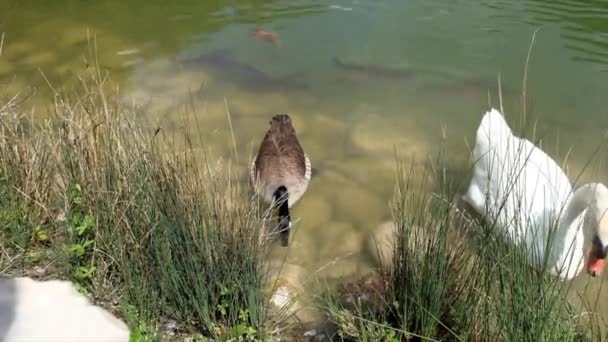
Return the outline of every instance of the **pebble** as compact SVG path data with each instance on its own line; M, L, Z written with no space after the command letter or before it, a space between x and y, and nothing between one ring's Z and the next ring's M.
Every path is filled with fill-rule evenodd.
M289 305L288 311L292 312L298 310L301 306L298 300L303 289L302 278L305 273L304 268L293 264L281 262L283 260L275 260L270 262L268 269L268 282L267 287L271 294L270 298L270 302L279 310L285 309L285 305Z
M46 268L39 266L34 266L32 270L32 273L35 277L40 278L44 277L46 274Z

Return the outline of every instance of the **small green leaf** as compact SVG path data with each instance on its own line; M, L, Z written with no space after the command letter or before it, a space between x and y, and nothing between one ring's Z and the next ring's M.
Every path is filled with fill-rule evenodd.
M89 228L93 227L94 223L94 218L90 215L86 215L82 221L80 223L76 229L77 234L78 236L82 236Z
M77 268L75 272L75 277L79 279L85 279L91 277L91 275L95 272L96 268L97 267L92 266L88 267L84 266L81 266Z
M77 227L79 226L82 220L82 215L78 212L74 212L72 215L72 224Z
M48 241L48 234L45 230L41 229L39 227L35 229L35 240L42 242L47 241Z
M72 244L68 246L68 251L73 255L76 257L80 257L84 255L85 251L85 247L83 245L79 244Z
M194 335L194 340L198 342L208 342L209 340L201 334L199 333L198 333Z
M253 340L255 339L255 335L257 334L257 330L251 326L248 326L246 330L246 334L249 338Z
M93 240L88 240L83 244L83 248L85 248L85 249L89 246L95 241Z
M229 306L225 303L221 304L218 304L217 307L218 310L222 316L226 316L227 314L227 306Z
M86 215L84 219L84 224L88 225L86 226L92 227L94 224L94 217L91 215Z
M244 333L245 335L247 331L247 327L245 325L239 324L230 329L229 332L229 336L235 338L242 336Z
M78 292L84 295L87 295L88 293L87 289L82 285L78 283L74 283L74 286Z
M31 263L37 263L41 260L41 256L39 254L31 253L26 255L26 260Z
M242 309L240 310L239 311L239 320L240 320L245 323L247 323L249 318L249 313L247 309Z

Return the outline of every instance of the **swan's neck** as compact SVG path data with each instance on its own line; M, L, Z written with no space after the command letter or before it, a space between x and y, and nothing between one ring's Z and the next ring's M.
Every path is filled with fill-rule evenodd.
M587 255L592 241L598 233L598 222L596 217L599 207L608 205L608 201L601 200L605 197L608 198L608 190L603 184L595 183L591 183L580 187L569 196L565 206L559 214L559 222L556 233L553 240L556 244L551 254L556 258L558 268L565 272L565 276L570 279L577 275L583 267L584 263L587 259Z
M568 200L564 209L562 222L568 225L578 217L582 214L595 202L596 192L596 187L594 183L590 183L582 186L573 192L570 196Z
M561 226L569 231L566 233L571 236L581 234L583 234L586 246L597 234L600 238L608 236L608 229L604 229L607 225L601 223L608 223L608 216L605 220L602 217L608 208L608 190L602 183L589 183L578 188L570 197L567 203L565 210L562 214Z

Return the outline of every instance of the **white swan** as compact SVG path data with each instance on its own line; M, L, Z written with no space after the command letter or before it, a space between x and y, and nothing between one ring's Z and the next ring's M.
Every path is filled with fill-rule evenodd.
M527 140L514 136L501 113L492 109L484 115L477 132L474 152L475 164L472 178L467 192L462 198L480 214L490 221L496 220L496 225L515 243L525 242L528 250L528 260L534 266L541 266L550 242L551 255L547 256L547 264L552 272L566 279L573 279L585 265L589 274L595 276L601 273L608 249L608 189L601 183L586 184L573 192L570 182L563 170L546 154Z

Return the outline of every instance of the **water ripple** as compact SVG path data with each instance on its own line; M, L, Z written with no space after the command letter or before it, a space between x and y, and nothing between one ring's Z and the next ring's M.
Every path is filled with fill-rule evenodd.
M584 61L595 64L608 65L608 0L558 0L554 1L540 0L530 0L523 2L485 0L481 4L499 12L491 18L498 20L514 20L534 26L549 24L557 26L560 30L564 46L573 52L573 61ZM531 17L526 19L524 13Z

